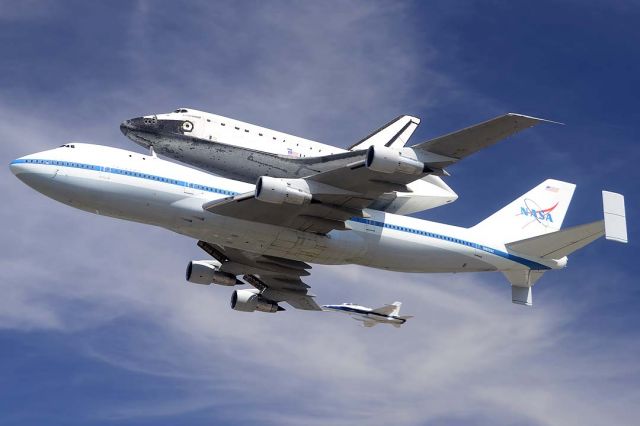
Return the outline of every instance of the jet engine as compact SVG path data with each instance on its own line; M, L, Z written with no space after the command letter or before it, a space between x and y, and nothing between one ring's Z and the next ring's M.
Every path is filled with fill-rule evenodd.
M231 274L219 271L221 264L215 260L204 260L200 261L193 261L189 262L186 272L186 280L192 283L207 285L213 283L226 286L235 286L237 281L235 276Z
M267 176L260 176L257 181L255 191L255 198L261 201L270 203L279 204L285 203L299 205L310 202L312 197L307 183L302 179L287 179L275 178Z
M256 311L272 313L285 310L277 304L267 300L258 294L258 290L249 290L243 289L241 290L235 290L232 294L230 303L232 309L244 312L252 312Z
M386 147L376 147L372 145L368 149L366 157L365 166L371 170L383 173L393 173L398 172L407 174L420 175L425 169L425 165L420 161L402 155L399 151Z

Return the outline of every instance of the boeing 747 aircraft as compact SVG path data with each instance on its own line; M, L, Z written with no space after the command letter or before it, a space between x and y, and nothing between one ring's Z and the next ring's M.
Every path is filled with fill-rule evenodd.
M230 306L237 311L277 312L283 310L279 303L284 302L298 309L321 310L302 279L310 274L311 264L354 264L394 271L413 272L460 272L501 271L512 284L512 302L532 305L531 287L545 272L566 267L568 255L601 237L620 242L627 242L624 200L620 194L603 192L604 219L589 224L560 229L576 185L548 179L473 227L465 228L388 213L370 208L380 195L405 186L491 143L487 140L449 139L428 146L397 149L375 146L368 148L365 158L302 178L290 179L261 176L255 185L219 177L148 155L98 145L70 143L54 149L25 156L12 161L9 168L25 184L55 200L92 213L159 226L195 239L212 258L189 262L186 279L194 283L233 286L247 283L254 288L234 290ZM505 116L511 119L529 121L537 119Z

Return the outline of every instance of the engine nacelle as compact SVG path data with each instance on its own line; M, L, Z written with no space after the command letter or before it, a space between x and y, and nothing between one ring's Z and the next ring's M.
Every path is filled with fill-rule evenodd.
M222 264L215 260L204 260L200 261L190 261L186 270L186 280L192 283L207 285L214 283L219 285L230 286L236 285L236 278L234 275L218 271Z
M391 148L370 146L368 150L365 162L365 166L371 170L383 173L393 173L398 172L416 175L422 174L425 170L425 164L417 160L403 156L399 152Z
M284 310L276 303L268 301L258 294L258 290L246 290L235 290L232 294L230 303L232 309L244 312L251 312L258 311L272 313Z
M255 191L255 198L261 201L270 203L279 204L285 203L299 205L310 202L312 197L307 184L303 179L287 179L275 178L267 176L260 176L257 181Z

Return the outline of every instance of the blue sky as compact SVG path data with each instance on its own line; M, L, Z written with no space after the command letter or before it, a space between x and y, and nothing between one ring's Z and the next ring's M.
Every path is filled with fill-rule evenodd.
M422 118L414 143L508 112L519 112L567 123L536 127L453 166L447 182L461 195L456 203L418 216L468 227L549 176L578 184L565 224L578 224L599 218L601 188L625 193L631 243L625 246L599 241L571 257L567 271L549 273L535 286L535 306L530 310L510 304L508 284L500 274L407 275L353 267L316 267L309 281L321 303L352 301L370 305L402 300L404 312L417 316L406 327L363 329L344 317L291 311L278 316L248 315L228 309L229 289L186 286L183 275L187 261L202 257L194 242L162 230L74 211L30 190L2 168L2 255L0 259L0 425L58 424L63 425L264 424L424 424L569 425L634 424L640 413L638 249L635 215L640 190L637 93L640 86L640 6L632 1L451 2L73 2L0 0L0 154L4 161L74 140L138 150L118 132L121 120L186 105L340 146L347 146L400 113Z

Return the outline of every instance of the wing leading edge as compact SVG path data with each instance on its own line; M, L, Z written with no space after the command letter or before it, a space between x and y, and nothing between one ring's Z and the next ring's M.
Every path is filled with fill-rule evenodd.
M321 311L321 307L316 303L312 294L308 292L309 286L302 281L301 277L310 275L311 266L303 262L277 257L260 255L236 249L222 247L200 240L197 245L221 263L220 272L242 277L244 281L256 289L261 298L273 303L285 302L297 309Z

